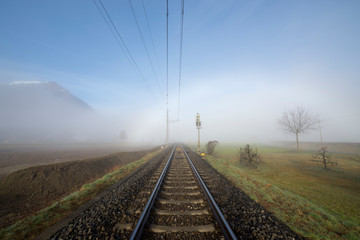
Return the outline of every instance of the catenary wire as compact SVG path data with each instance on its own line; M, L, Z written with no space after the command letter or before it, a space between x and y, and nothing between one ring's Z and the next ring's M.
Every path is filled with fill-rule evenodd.
M132 2L132 0L128 0L131 10L133 16L139 33L145 50L146 52L147 57L151 66L152 71L157 81L158 86L161 92L162 92L162 90L161 85L160 85L158 76L155 71L154 66L149 53L147 45L146 45L144 37L140 28L138 20L136 15L134 9Z
M144 0L142 0L142 4L145 17L149 34L151 41L155 57L156 63L160 73L160 79L162 79L162 70L160 66L158 57L156 48L154 42L149 21L148 18L147 12L145 7Z
M183 39L183 29L184 11L184 0L182 0L181 3L181 8L182 12L181 13L180 30L180 52L179 69L179 78L178 95L178 120L179 122L180 108L180 101L181 87L182 69L182 57Z
M153 97L156 102L162 107L161 103L158 100L156 96L150 86L132 55L131 53L120 34L108 12L103 4L101 0L99 0L100 4L104 11L108 19L113 27L115 31L115 32L112 29L109 23L106 19L103 13L100 8L96 2L96 0L93 0L96 6L103 18L113 35L119 45L122 49L128 60L134 69L138 74L145 88ZM116 31L117 34L115 34Z
M154 94L150 86L144 76L138 65L134 59L131 53L120 34L117 28L112 20L112 19L109 14L102 2L102 0L99 0L100 3L107 16L116 32L119 38L123 44L131 60L130 62L132 62L135 67L135 68L138 72L140 74L141 78L142 79L145 86L146 87Z
M102 17L109 29L114 37L116 41L123 51L123 52L128 59L131 64L132 64L132 63L123 46L119 40L115 33L111 27L108 21L101 10L96 1L97 0L93 0L94 3Z

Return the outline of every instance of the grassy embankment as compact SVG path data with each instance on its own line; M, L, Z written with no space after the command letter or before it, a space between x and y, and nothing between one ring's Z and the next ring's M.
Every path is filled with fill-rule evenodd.
M220 145L216 147L216 155L208 158L208 162L221 173L255 200L264 206L296 232L310 239L360 239L360 159L359 155L339 154L332 154L332 158L337 160L338 166L326 171L322 166L310 161L314 152L306 151L298 153L293 150L261 146L258 149L263 158L260 169L250 169L240 165L237 154L239 146L224 146Z
M74 192L48 207L39 211L34 215L26 218L17 222L11 226L4 228L0 230L0 239L33 239L44 230L59 221L63 219L73 211L77 209L79 206L92 199L97 195L116 182L124 178L135 169L146 163L150 159L162 150L157 151L153 152L136 161L126 165L112 172L107 174L93 182L83 185L79 191Z

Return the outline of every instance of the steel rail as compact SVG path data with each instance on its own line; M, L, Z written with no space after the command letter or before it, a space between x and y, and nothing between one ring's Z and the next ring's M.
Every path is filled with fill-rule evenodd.
M169 167L171 161L174 155L175 149L176 149L176 145L174 145L174 147L168 160L161 174L147 203L144 210L141 215L137 224L130 238L128 239L133 240L137 240L142 238L142 236L145 226L147 222L152 208L155 202L155 200L157 196L161 186L166 173Z
M209 203L214 215L216 219L220 225L222 232L225 238L226 239L230 240L231 239L237 239L237 238L227 221L223 215L220 209L216 203L210 192L203 181L200 175L196 169L190 158L183 147L182 145L181 147L184 152L186 157L187 157L189 164L193 171Z

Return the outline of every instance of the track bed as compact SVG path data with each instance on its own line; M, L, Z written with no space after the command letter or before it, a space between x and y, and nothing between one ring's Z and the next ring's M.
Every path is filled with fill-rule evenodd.
M168 148L154 158L98 201L55 233L40 239L176 239L303 239L276 218L221 175L195 153L187 148L183 150L180 146Z

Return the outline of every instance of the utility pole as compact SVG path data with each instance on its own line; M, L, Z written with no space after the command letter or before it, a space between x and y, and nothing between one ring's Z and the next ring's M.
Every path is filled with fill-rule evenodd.
M166 146L168 146L169 136L170 135L169 132L169 124L172 123L179 122L179 119L175 120L169 120L169 111L167 108L167 115L166 119L167 118L166 133Z
M166 49L167 54L166 61L167 62L166 69L166 105L167 114L166 119L166 148L168 145L169 131L169 127L168 108L168 77L169 73L168 62L169 64L168 57L168 19L169 15L168 4L168 0L166 0L166 5L167 9L166 16L167 19L166 24L166 36L167 34L166 41Z
M197 150L199 154L200 152L200 130L201 126L200 115L198 112L196 115L196 127L198 130L198 139Z
M167 107L166 125L166 148L168 146L169 134L169 121L168 112L169 112Z

